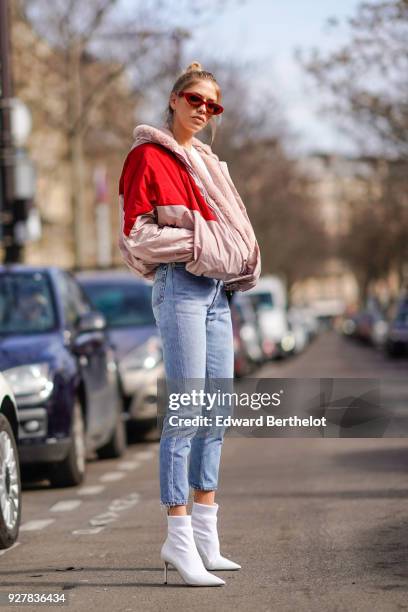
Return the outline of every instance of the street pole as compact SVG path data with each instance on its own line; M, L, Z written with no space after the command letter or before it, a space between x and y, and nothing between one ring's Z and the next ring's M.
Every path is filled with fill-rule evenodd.
M1 214L0 223L2 231L2 241L4 248L4 263L15 263L21 261L21 246L16 243L14 233L14 213L13 209L14 197L14 151L11 130L11 112L12 84L9 27L9 19L8 0L0 0L0 162L1 192L0 196Z

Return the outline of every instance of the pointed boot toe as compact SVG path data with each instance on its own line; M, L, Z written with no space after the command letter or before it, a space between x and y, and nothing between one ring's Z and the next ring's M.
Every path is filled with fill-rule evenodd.
M223 570L227 570L232 571L241 569L241 565L227 558L220 555L219 557L214 560L209 560L206 562L204 564L207 570L216 571Z
M217 526L217 520L218 504L209 505L201 504L194 502L192 513L192 525L196 546L199 553L207 570L238 570L242 567L237 563L221 555Z

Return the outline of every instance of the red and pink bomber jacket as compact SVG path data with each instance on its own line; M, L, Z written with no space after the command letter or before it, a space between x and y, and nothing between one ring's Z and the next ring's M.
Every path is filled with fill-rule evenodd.
M153 281L159 263L186 262L186 270L194 274L223 280L226 289L245 291L255 286L261 271L261 260L259 247L245 207L230 177L226 163L220 161L209 146L194 137L192 144L201 156L211 176L211 182L201 167L177 142L169 130L145 125L140 125L134 131L135 142L124 163L119 185L119 210L120 214L119 247L124 261L136 275Z

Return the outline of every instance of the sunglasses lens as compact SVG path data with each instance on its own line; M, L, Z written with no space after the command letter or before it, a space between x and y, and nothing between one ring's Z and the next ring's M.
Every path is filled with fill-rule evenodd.
M205 101L201 97L194 94L186 94L187 101L193 106L199 106Z
M221 106L215 103L213 103L209 102L207 105L207 109L210 114L216 115L221 113L223 109L222 108Z

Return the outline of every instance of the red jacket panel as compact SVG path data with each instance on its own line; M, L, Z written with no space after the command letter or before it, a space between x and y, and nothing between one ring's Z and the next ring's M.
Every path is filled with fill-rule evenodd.
M124 234L129 237L131 230L139 216L153 211L156 206L179 205L200 213L204 220L218 220L204 199L197 185L181 161L173 154L161 145L146 143L132 149L125 160L119 184L119 195L123 195L124 201Z

